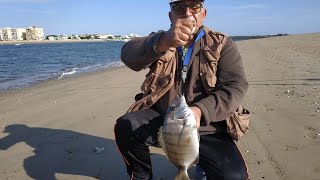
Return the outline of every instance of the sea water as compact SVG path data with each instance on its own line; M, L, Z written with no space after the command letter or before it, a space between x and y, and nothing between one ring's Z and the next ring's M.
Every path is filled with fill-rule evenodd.
M89 42L57 43L21 44L0 45L0 91L12 90L21 88L52 79L61 79L69 76L73 76L81 74L123 65L120 59L121 48L126 42L118 41L103 41L99 42ZM236 41L243 39L234 39Z
M88 42L66 43L53 43L31 44L20 44L0 45L0 91L17 89L52 79L61 79L69 76L73 76L81 74L123 65L120 60L120 55L121 49L124 44L122 41L109 41L105 42Z

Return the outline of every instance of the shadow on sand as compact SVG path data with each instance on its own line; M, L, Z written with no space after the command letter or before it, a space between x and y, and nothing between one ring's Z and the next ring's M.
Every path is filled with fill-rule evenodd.
M116 147L114 140L107 139L67 130L43 128L34 128L19 124L13 124L5 127L4 133L10 133L5 137L0 140L0 150L6 150L17 143L24 142L34 148L34 155L26 158L23 163L26 172L31 178L39 180L51 180L56 179L55 173L85 176L103 180L107 179L114 180L129 179L129 177L126 173L126 169L121 157ZM157 154L152 154L152 160L155 177L160 175L165 179L173 179L177 171L168 161L165 156Z

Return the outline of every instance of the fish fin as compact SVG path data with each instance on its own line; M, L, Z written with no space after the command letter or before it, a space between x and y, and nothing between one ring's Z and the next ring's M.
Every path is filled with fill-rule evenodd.
M163 128L161 125L158 132L158 140L161 147L166 155L167 155L167 152L165 144L163 138Z

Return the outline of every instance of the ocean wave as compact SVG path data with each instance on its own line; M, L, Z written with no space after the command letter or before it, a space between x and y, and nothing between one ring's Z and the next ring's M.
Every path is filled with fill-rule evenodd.
M73 68L71 71L63 72L58 79L60 80L61 79L66 76L68 76L72 75L76 73L78 68Z
M11 90L18 89L29 86L35 84L54 79L58 79L59 80L64 78L82 74L85 74L90 72L94 72L100 70L123 66L124 64L120 61L115 61L117 62L113 62L106 64L100 64L79 68L77 67L64 69L63 71L59 73L45 74L39 74L31 76L21 77L11 77L8 79L2 79L2 81L0 81L0 91L7 90Z
M70 68L66 69L62 72L60 74L58 78L59 80L63 78L72 76L87 73L97 71L103 69L107 69L115 67L119 67L125 65L120 61L117 61L106 64L98 64L89 66L81 67L82 68L78 67Z

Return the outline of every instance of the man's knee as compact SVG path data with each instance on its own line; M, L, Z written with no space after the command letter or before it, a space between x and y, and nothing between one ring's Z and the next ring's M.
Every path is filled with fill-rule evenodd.
M114 131L115 135L116 138L125 137L127 137L132 131L132 127L130 119L126 116L128 115L125 115L117 119L116 123L114 127Z

